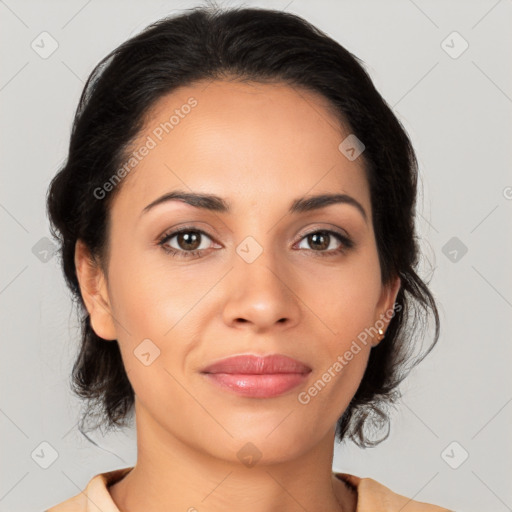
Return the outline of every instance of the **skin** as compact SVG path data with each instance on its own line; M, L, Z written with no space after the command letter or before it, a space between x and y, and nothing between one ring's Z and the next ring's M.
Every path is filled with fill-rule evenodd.
M374 337L306 406L298 402L298 393L308 389L350 346L354 339L393 307L400 284L399 278L383 287L371 215L370 195L361 157L350 162L337 147L350 132L341 126L321 96L285 85L217 81L184 87L161 99L149 114L147 124L134 147L143 143L154 129L192 96L199 102L123 180L111 206L107 274L103 273L80 240L74 256L82 294L95 332L106 340L117 340L129 379L134 389L138 451L136 467L122 480L108 489L120 511L204 510L219 511L249 509L253 512L313 510L324 511L356 511L356 496L332 474L335 426L360 384L372 346L380 341ZM265 354L282 353L305 363L313 369L305 384L280 396L266 399L241 397L212 385L199 371L215 360L237 354ZM208 233L200 239L200 256L175 258L158 245L159 236L185 224ZM163 194L177 189L219 195L231 203L231 213L209 212L176 200L165 202L142 214L143 208ZM334 204L313 212L287 214L294 198L335 192L351 195L365 208L367 220L350 204ZM319 249L305 234L323 229L348 234L355 246L336 255L332 252L341 245L333 236ZM143 339L150 339L161 353L148 367L133 354ZM235 250L250 235L264 250L256 260L249 264ZM249 441L262 453L256 465L248 468L236 454ZM166 244L186 253L188 245L175 237Z

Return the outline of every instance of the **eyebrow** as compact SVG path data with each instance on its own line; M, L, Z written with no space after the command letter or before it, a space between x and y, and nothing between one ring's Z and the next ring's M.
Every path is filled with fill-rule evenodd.
M222 213L231 213L230 204L224 199L216 195L190 192L176 190L165 194L155 200L149 204L142 210L141 215L146 213L153 208L165 202L179 200L197 208ZM307 196L295 199L292 203L289 209L289 214L308 212L320 209L335 204L346 204L355 207L360 213L367 223L367 215L363 206L354 198L346 194L321 194L313 196Z

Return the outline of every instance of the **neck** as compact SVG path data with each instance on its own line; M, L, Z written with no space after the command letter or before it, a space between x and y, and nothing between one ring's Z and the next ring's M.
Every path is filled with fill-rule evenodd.
M317 510L333 512L355 512L355 497L343 482L332 475L332 462L334 446L334 427L317 446L293 459L282 462L264 463L263 459L250 467L237 460L221 459L214 457L183 442L164 429L142 410L136 413L138 457L136 465L123 479L108 489L119 510L142 510L149 512L169 510L222 512L249 509L253 512L290 512L300 510Z

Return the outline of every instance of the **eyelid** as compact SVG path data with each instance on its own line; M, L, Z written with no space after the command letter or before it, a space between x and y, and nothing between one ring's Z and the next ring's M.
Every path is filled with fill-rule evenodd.
M209 238L213 242L217 243L214 237L202 229L192 226L184 225L186 226L181 226L176 228L172 228L166 231L158 237L157 241L158 245L168 241L181 233L186 232L194 232L199 233L203 236ZM193 252L191 251L182 251L185 252Z
M319 232L333 232L347 239L351 238L349 234L344 230L333 225L328 226L330 227L320 227L316 226L307 231L303 233L299 236L299 240L301 240L308 235L313 234Z

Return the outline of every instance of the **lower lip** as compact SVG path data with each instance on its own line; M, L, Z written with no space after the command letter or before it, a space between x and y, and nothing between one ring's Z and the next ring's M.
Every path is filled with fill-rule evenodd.
M204 374L212 381L223 388L234 392L239 395L255 398L271 398L282 394L296 387L304 382L307 378L309 374L292 373L270 374L237 374L215 373Z

